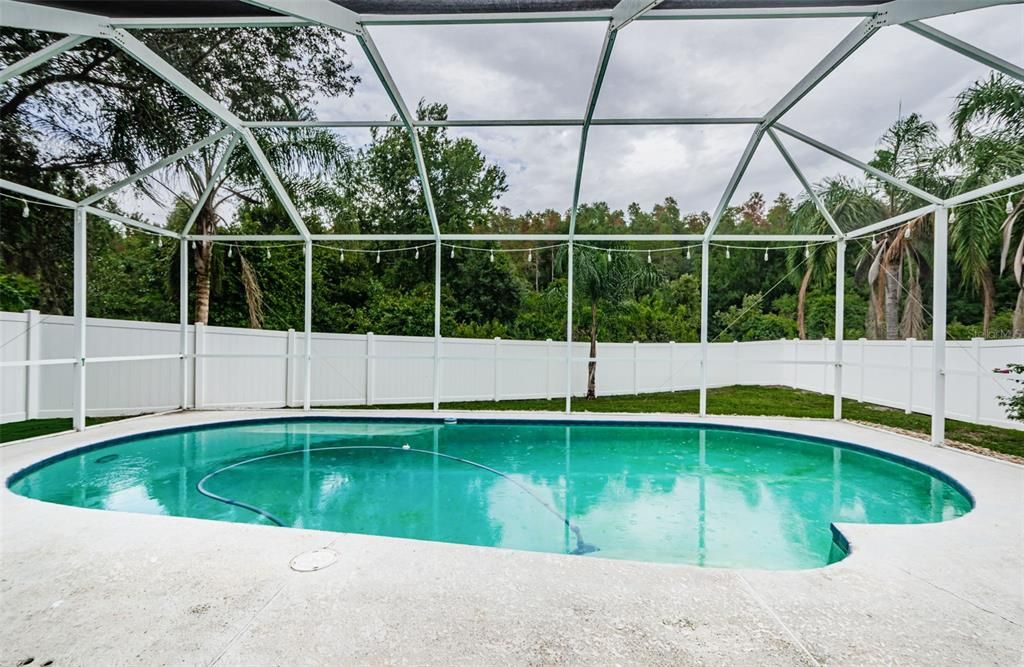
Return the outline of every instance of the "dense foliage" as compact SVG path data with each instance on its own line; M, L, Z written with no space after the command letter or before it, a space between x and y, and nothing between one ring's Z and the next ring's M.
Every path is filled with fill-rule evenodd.
M219 125L145 70L98 39L7 85L0 96L3 178L74 199L216 131ZM357 85L341 38L324 29L161 31L140 37L240 116L253 120L312 119L316 96L345 96ZM431 230L407 132L395 127L375 129L368 144L355 151L327 130L262 131L258 137L312 232L427 233ZM603 244L576 249L575 337L611 341L694 341L699 337L700 246L667 248L668 244L617 244L610 260ZM566 249L533 243L489 244L468 242L442 248L442 333L449 336L557 339L565 336ZM833 336L835 245L744 247L712 247L709 336L713 341ZM948 196L1024 171L1024 87L995 75L963 92L950 115L956 134L949 145L941 141L934 124L913 113L900 119L880 139L872 165L928 191ZM319 243L314 248L313 327L321 331L429 335L433 332L433 244ZM959 208L951 228L950 337L1022 335L1024 302L1020 272L1024 233L1015 223L1024 203L1019 192L1007 203L1006 196ZM271 244L198 243L191 247L190 303L194 319L220 325L283 328L302 327L303 245L282 240ZM926 215L847 249L846 337L926 337L930 322L931 216ZM469 140L432 126L419 134L438 216L445 232L567 232L568 211L512 212L501 207L506 175ZM90 217L89 312L95 316L175 322L179 245ZM32 204L27 218L22 200L2 199L0 309L68 313L71 309L71 216L68 210ZM160 224L182 230L203 190L215 192L198 214L195 230L203 233L295 234L292 223L242 147L234 152L223 175L214 173L224 148L224 141L178 164L172 174L185 186ZM708 212L688 212L669 196L647 211L635 203L622 212L597 201L580 206L577 228L580 233L701 233L709 223ZM922 203L884 181L866 177L860 183L836 177L817 185L819 196L844 230L916 209ZM771 202L754 192L742 205L728 209L719 229L726 233L826 233L828 225L807 196L781 194ZM45 45L50 36L4 29L0 37L0 57L10 62ZM420 118L446 119L444 104L420 103ZM159 174L136 185L142 195L162 188Z

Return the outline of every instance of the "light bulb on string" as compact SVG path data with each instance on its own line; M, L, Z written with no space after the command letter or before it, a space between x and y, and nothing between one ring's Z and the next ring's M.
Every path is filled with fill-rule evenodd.
M764 257L764 261L766 262L769 260L768 249L769 248L765 248Z
M376 255L376 262L378 265L381 261L381 253L379 249Z
M686 259L689 260L691 259L691 248L688 246L686 249Z
M948 224L951 225L955 223L956 219L956 214L955 210L951 210L949 214L948 220Z
M229 258L233 256L233 246L228 245L230 246L229 247L227 255Z
M194 251L197 247L196 241L194 239L191 244L192 251L193 249Z
M340 262L344 263L343 262L345 261L345 257L344 248L341 248L340 251Z
M22 215L24 218L28 218L30 214L30 211L27 200L23 199L23 204Z
M1012 200L1012 196L1008 194L1006 205L1006 214L1011 215L1014 209L1014 206ZM27 218L27 203L26 208L24 214Z
M805 245L804 258L807 259L810 257L810 249L809 245Z
M455 248L453 245L450 252L450 258L454 259L455 255Z
M416 249L414 258L417 259L419 259L420 255L420 249L417 247Z
M532 262L532 249L533 248L529 249L528 254L527 263Z
M162 248L163 247L163 243L162 239L163 237L158 235L157 237L158 243L157 242L158 248Z
M650 264L652 263L651 251L648 251L647 256L647 263Z
M904 231L904 235L903 235L905 239L909 239L911 236L911 228L908 224Z
M267 247L266 250L266 258L269 259L271 258L271 251L270 247Z
M725 255L726 259L730 259L731 257L730 248L727 246L726 245L725 251Z
M609 249L607 252L606 250L607 260L609 262L611 262L612 258L611 252Z
M489 261L492 263L495 261L494 254L494 250L492 249L491 248L490 253Z

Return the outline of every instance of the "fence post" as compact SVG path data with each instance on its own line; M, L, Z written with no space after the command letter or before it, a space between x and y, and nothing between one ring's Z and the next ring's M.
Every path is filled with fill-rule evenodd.
M669 341L669 377L670 391L674 392L676 388L675 375L675 341Z
M497 402L500 398L500 382L501 378L500 369L500 355L501 337L494 337L493 358L493 378L494 382L493 391L493 401Z
M866 351L865 344L867 340L863 337L858 339L859 355L859 373L858 400L859 404L864 402L865 373L866 361L865 357Z
M822 338L822 360L823 378L822 393L829 393L828 372L828 366L829 338L826 336Z
M975 390L974 423L980 423L981 415L981 395L983 374L988 372L981 366L981 343L984 339L980 337L974 337L972 340L974 360Z
M732 343L733 371L734 370L733 384L738 385L740 376L739 349L738 345L739 341L734 340Z
M911 414L913 410L914 361L914 343L916 339L909 337L906 341L906 353L908 368L907 403L905 409L905 414Z
M40 369L39 365L28 365L26 369L25 415L26 420L39 418ZM26 352L26 360L30 362L37 361L41 358L41 331L39 327L39 310L25 310L27 339Z
M799 362L798 364L799 350L799 338L793 338L793 375L792 388L797 390L798 386Z
M639 395L639 345L638 341L633 341L633 391L634 395Z
M553 340L549 337L546 341L546 348L547 346L546 355L547 358L546 363L546 380L545 384L546 390L546 396L547 400L552 400L551 375L551 368L552 350Z
M285 377L285 407L292 407L295 402L295 369L296 365L295 361L296 349L296 334L295 329L289 328L286 337L286 354Z
M374 405L375 368L375 349L374 336L373 332L367 332L366 337L366 399L366 405Z
M194 325L194 360L193 381L194 405L197 410L205 408L205 365L206 361L205 356L206 348L205 333L206 325L197 321Z

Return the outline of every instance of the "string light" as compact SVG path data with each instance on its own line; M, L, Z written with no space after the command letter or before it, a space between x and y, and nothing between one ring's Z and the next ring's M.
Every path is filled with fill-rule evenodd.
M197 247L196 241L194 239L191 244L192 251L193 249L194 251Z
M454 259L455 255L455 247L453 246L450 253L450 258Z
M28 218L30 214L30 211L27 200L22 199L23 204L23 208L22 213L23 218Z
M956 212L955 210L951 210L949 214L948 223L948 224L952 225L956 220Z
M691 259L691 249L692 248L688 247L686 249L686 259L689 260Z
M381 255L380 250L378 250L376 256L376 262L378 265L381 261Z
M904 234L905 235L903 235L905 239L909 239L911 236L911 227L908 225L905 229Z
M725 255L726 259L730 259L731 258L730 249L727 245Z
M340 262L344 264L345 258L344 248L340 248Z
M159 236L157 237L158 241L158 248L162 248L163 246L162 236Z
M651 251L648 251L647 256L647 263L650 264L652 263Z
M490 253L489 261L492 263L495 261L494 254L494 250L492 249L491 248Z
M233 246L229 246L229 247L227 255L229 258L233 256Z
M414 259L419 259L420 255L420 251L418 247L416 249L415 255Z
M611 262L612 258L611 252L609 249L606 254L607 254L607 261L610 262Z
M1006 205L1006 214L1011 215L1014 209L1011 195L1008 195ZM27 218L27 205L24 214Z
M769 248L765 248L764 257L764 261L766 262L769 260L768 249Z
M532 249L533 248L529 249L528 254L527 263L532 262Z
M810 255L810 245L806 245L804 251L804 257L805 259L809 259Z
M271 250L268 246L266 249L266 258L269 259L271 258Z

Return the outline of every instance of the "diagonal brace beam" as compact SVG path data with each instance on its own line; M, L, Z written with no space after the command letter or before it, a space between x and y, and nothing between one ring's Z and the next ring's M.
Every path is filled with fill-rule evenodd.
M211 195L227 166L231 156L239 140L239 136L236 134L230 139L220 160L209 178L205 189L196 202L183 230L181 234L183 238L187 237L195 223L204 205Z
M25 73L74 48L90 38L86 36L76 35L70 35L53 43L46 47L8 66L0 72L0 84Z
M974 60L1014 78L1024 82L1024 69L997 56L974 46L924 23L912 21L900 25L913 32Z
M794 174L800 182L805 191L820 213L835 233L841 238L845 236L844 232L840 228L824 204L814 191L811 185L802 172L789 152L782 143L773 129L769 128L767 133Z
M139 40L125 30L116 29L110 37L111 41L173 87L239 134L290 219L304 238L309 238L309 232L300 214L252 132L241 120L221 103L203 90Z
M584 164L589 132L592 122L601 89L617 34L617 30L610 24L605 34L583 121L573 192L572 207L570 211L570 221L569 234L571 239L575 232Z
M440 240L440 228L432 193L429 177L414 120L397 87L381 55L368 31L364 30L363 34L357 38L363 50L389 97L409 135L413 151L418 174L420 179L428 215L435 239Z
M83 206L88 206L118 191L175 162L216 141L233 132L232 128L224 128L218 132L195 143L165 158L118 182L83 199L79 204Z
M896 178L889 174L856 159L828 145L781 124L775 124L776 128L798 140L850 164L932 204L942 205L943 201L938 197Z
M764 126L759 126L753 132L725 189L704 235L705 240L709 240L717 228L759 144L763 136L765 130Z

